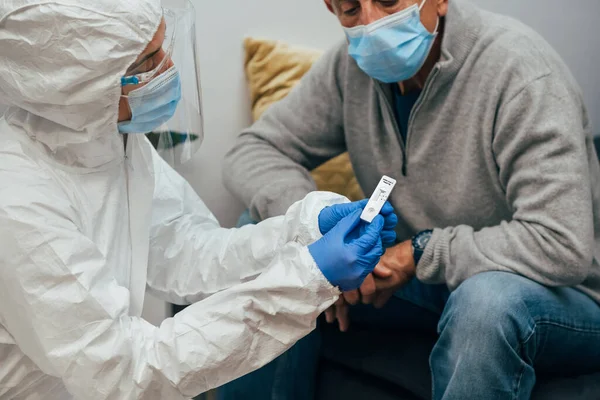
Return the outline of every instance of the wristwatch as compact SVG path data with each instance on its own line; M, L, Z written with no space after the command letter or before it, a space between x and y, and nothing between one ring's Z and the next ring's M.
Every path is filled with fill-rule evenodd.
M433 230L426 230L419 233L412 238L413 255L415 264L417 266L419 262L432 235Z

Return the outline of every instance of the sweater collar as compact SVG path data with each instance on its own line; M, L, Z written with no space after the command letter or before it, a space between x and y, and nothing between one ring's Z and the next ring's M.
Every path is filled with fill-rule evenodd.
M445 19L445 29L442 43L441 60L437 65L447 78L451 78L455 76L463 65L477 42L480 32L483 26L481 15L478 8L466 1L460 0L449 0L449 6L448 13Z

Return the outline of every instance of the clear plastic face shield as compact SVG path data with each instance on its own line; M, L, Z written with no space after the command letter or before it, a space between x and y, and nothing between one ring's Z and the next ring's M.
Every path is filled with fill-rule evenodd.
M162 0L164 21L166 26L162 48L148 55L131 67L122 79L122 85L132 116L131 120L121 124L119 128L122 133L146 134L160 155L172 166L178 166L191 160L203 141L203 118L200 79L200 71L198 66L195 21L196 14L193 6L189 0Z

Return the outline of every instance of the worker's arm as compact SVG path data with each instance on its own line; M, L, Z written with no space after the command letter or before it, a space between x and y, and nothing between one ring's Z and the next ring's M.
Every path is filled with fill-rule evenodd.
M346 150L343 126L343 115L342 82L340 78L344 71L347 58L347 44L343 43L335 49L325 54L302 79L298 86L294 88L288 96L270 107L258 121L240 135L233 148L225 157L223 179L227 188L249 208L252 216L256 221L275 216L283 215L293 203L303 198L316 188L309 171Z
M142 319L129 315L130 292L115 280L112 271L129 265L109 265L102 251L80 231L69 214L70 202L59 193L43 193L53 201L44 203L35 189L18 191L11 199L3 198L0 215L0 322L14 338L20 349L45 373L61 379L70 393L76 398L95 400L170 399L189 398L257 369L282 353L314 328L317 316L337 299L338 291L332 287L318 269L305 246L294 242L283 246L258 278L217 294L189 307L185 311L155 327ZM23 207L24 200L32 203Z
M333 204L348 202L346 198L332 193L316 192L310 194L302 201L296 203L282 216L266 220L257 225L247 226L240 229L222 229L212 214L187 182L154 152L155 191L151 232L147 286L153 293L169 302L177 304L190 304L235 285L254 279L268 267L278 252L288 243L293 242L306 246L322 237L317 219L322 209Z

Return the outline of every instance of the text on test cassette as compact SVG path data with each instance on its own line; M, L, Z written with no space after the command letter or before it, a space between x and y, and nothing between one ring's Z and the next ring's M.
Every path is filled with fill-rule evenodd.
M366 222L371 223L375 217L379 214L382 208L389 197L396 184L396 180L387 176L383 176L363 211L361 215L361 219Z

